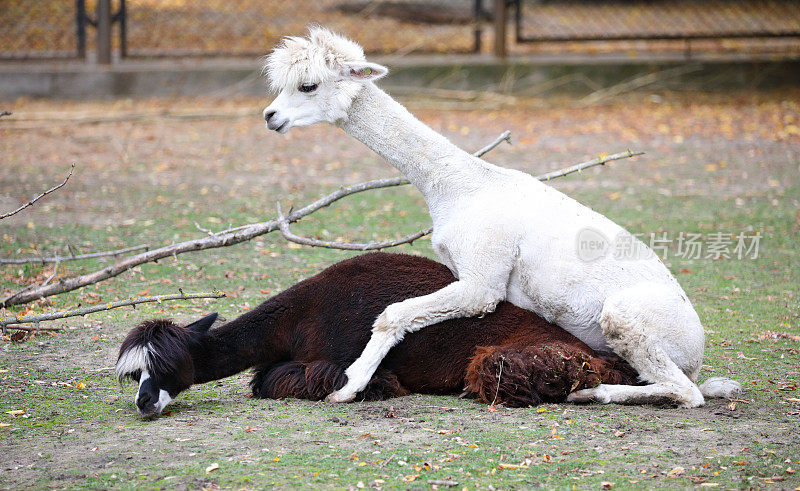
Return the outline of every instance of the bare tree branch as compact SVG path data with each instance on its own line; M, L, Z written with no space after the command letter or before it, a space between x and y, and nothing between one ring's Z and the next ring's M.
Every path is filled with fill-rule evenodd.
M137 266L187 252L230 246L280 229L280 221L276 218L267 221L233 228L197 239L173 244L125 258L114 264L97 271L70 278L63 278L56 282L27 291L15 293L0 301L2 307L27 303L34 300L70 291L114 277ZM364 191L407 184L407 180L399 176L394 178L372 180L353 185L343 187L327 195L300 209L287 214L282 221L288 224L296 222L302 218L347 196ZM507 139L507 136L501 135L489 148L480 151L488 151ZM590 165L599 165L597 162ZM571 171L576 172L581 169Z
M51 193L64 186L68 181L72 175L75 167L74 162L71 166L69 173L66 177L63 182L51 188L37 196L28 202L17 209L13 211L0 216L0 220L9 217L18 213L24 209L33 205L37 201L43 197Z
M511 133L508 129L500 135L492 142L474 153L473 156L480 157L492 150L505 140L508 144L512 144L510 138Z
M47 312L42 314L30 315L21 315L0 317L0 326L5 334L7 325L15 325L14 329L26 330L30 331L37 330L59 330L60 328L52 327L48 328L32 327L34 328L20 327L16 327L17 324L21 324L32 323L37 324L43 321L61 319L76 316L81 316L101 311L110 310L125 306L134 306L139 304L157 302L176 300L183 300L203 298L221 298L226 296L225 293L216 291L209 293L195 293L185 294L181 291L181 293L177 294L162 295L145 297L131 297L126 300L87 307L57 312Z
M600 157L559 170L550 172L536 176L537 180L546 181L573 173L578 172L591 167L604 164L610 161L633 157L644 154L644 152L632 152L630 149L625 152L615 154L608 156Z
M4 259L0 257L0 265L4 264L19 265L17 264L42 263L40 264L86 259L121 255L127 253L145 249L149 249L149 245L145 244L141 245L110 251L65 256L41 257L13 258Z
M278 224L283 237L288 241L308 246L347 250L378 250L397 246L406 243L410 243L431 233L433 229L432 227L413 233L392 241L364 243L355 243L336 241L325 241L294 235L289 228L289 222L282 216L278 202ZM597 158L559 170L536 176L538 180L547 181L573 173L579 173L583 170L594 166L603 165L607 162L641 155L645 152L633 152L629 149L629 151ZM393 178L371 181L347 188L341 188L349 190L357 186L368 185L354 193L362 190L401 185L408 181ZM493 142L474 154L480 156L494 148L503 141L510 141L510 132L506 131Z
M294 235L289 228L289 223L286 219L281 210L280 202L277 206L278 217L277 218L279 228L284 238L288 241L304 245L334 249L363 251L376 250L393 247L407 243L411 244L413 241L432 233L433 226L395 240L380 242L373 242L362 244L337 241L325 241Z

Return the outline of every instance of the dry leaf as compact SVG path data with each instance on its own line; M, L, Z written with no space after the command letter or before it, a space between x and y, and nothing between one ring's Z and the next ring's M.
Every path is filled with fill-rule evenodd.
M600 483L604 490L605 489L609 489L614 486L615 483L608 481L603 481Z
M25 414L25 410L9 410L11 411L6 411L6 414L13 415L11 416L16 416Z
M206 467L205 469L205 473L208 474L214 471L219 469L219 467L220 467L218 463L212 463L212 464Z
M666 477L671 478L675 478L685 473L685 468L678 466L673 469L666 474Z
M10 337L12 341L17 342L21 342L25 341L28 335L27 331L20 330L15 332L10 336Z
M419 478L421 476L417 474L415 475L408 475L404 476L403 480L406 482L411 482Z

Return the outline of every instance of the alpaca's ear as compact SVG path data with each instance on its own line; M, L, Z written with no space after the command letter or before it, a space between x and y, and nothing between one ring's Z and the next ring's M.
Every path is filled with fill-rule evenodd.
M346 78L357 81L377 80L388 74L388 69L380 64L365 61L359 62L345 63L341 70L341 75Z
M186 326L186 328L195 332L199 333L203 333L207 331L214 323L218 317L218 313L215 312L204 317L199 320L192 323Z

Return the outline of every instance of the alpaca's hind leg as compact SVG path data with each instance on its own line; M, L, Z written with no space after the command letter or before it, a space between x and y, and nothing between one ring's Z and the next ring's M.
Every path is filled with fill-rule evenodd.
M684 294L668 286L649 284L642 284L619 292L607 298L603 307L600 323L608 345L634 368L648 385L636 386L602 384L595 388L581 390L570 394L567 401L631 404L672 404L683 407L696 407L704 404L704 399L695 382L702 360L704 341L703 328L691 304Z
M593 360L586 353L562 342L543 339L539 337L526 338L504 345L484 347L478 347L466 371L467 390L477 395L478 399L489 404L497 403L512 407L521 407L537 405L542 402L563 402L572 388L594 386L600 384L600 377L595 374L589 362Z

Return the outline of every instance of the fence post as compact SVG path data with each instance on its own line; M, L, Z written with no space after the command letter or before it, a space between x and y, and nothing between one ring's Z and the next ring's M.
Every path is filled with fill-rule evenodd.
M127 57L127 21L126 4L126 0L120 0L120 5L119 10L115 16L115 21L118 21L120 26L120 57L123 58Z
M111 48L111 28L112 24L111 13L111 0L97 0L96 16L97 28L97 62L100 64L110 64L112 51Z
M85 0L76 0L76 24L77 34L76 32L77 40L77 57L86 60L86 26L87 22L85 6Z
M481 26L483 13L482 0L474 0L473 14L474 16L474 43L473 52L480 54L482 48L481 44L482 32L482 28Z
M495 36L494 43L494 55L500 58L506 58L507 53L506 44L506 25L507 15L506 0L494 0L494 10L493 15Z

